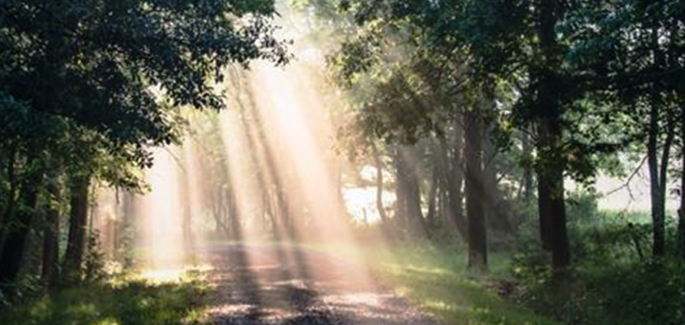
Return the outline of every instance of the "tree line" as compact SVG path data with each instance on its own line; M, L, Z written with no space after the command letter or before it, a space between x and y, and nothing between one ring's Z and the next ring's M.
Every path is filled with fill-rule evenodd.
M432 153L433 179L427 193L428 216L434 216L437 199L469 244L469 264L480 268L487 264L486 233L493 223L506 228L515 217L498 218L497 206L507 185L517 188L508 201L535 200L540 244L550 254L554 270L563 273L572 263L567 222L566 185L569 179L588 185L602 172L614 172L629 155L645 156L649 170L652 226L652 256L685 255L685 209L679 209L677 239L666 238L666 199L673 183L682 173L684 144L685 113L683 109L684 5L679 1L608 0L604 1L463 1L459 0L420 2L384 0L370 1L294 1L295 5L309 10L311 23L319 28L332 49L327 60L332 79L347 91L349 113L357 116L341 133L357 156L374 156L378 166L378 146L388 148L397 172L397 215L408 215L416 224L429 220L417 206L416 176L403 172L405 157L422 150ZM677 193L683 193L685 182L681 178ZM672 250L666 242L678 242Z
M81 281L87 241L89 210L93 184L102 181L119 188L134 192L142 190L141 170L152 165L151 147L179 142L182 121L178 116L183 107L214 110L223 108L222 94L212 86L224 79L224 67L230 64L246 64L255 59L266 59L280 66L289 60L285 42L273 37L274 27L271 22L275 12L273 1L55 1L9 0L0 2L0 208L0 284L10 289L26 262L27 238L36 235L43 240L41 271L45 285L73 284ZM59 248L65 234L67 238L64 254Z

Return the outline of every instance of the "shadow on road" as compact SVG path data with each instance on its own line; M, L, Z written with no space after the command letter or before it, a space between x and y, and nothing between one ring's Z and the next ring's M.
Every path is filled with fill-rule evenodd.
M239 244L203 250L204 259L214 267L208 277L215 289L209 304L208 317L212 324L280 325L302 324L307 325L352 324L397 325L403 324L432 325L436 323L410 306L404 301L375 283L367 273L359 267L332 257L324 253L308 251L300 248L271 245L258 246Z

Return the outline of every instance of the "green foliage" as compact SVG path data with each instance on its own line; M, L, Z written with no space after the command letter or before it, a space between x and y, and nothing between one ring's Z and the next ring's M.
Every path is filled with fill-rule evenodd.
M525 309L508 302L486 289L485 285L493 279L506 277L507 264L505 255L496 255L491 258L490 268L493 276L474 275L468 272L466 265L466 256L458 251L451 249L432 248L428 246L399 247L367 254L369 260L373 263L374 271L384 283L388 284L396 291L441 321L450 324L517 324L558 324L550 320L536 315ZM507 290L505 285L502 290Z
M145 166L151 162L145 146L152 144L167 144L177 139L177 123L170 109L190 105L199 108L223 108L221 94L212 89L212 82L223 80L222 68L231 63L247 64L251 59L264 58L283 64L287 62L284 44L273 38L269 20L274 14L273 1L257 1L206 1L199 3L192 1L155 1L143 3L132 1L112 3L85 1L4 1L0 7L1 25L0 42L4 55L0 59L0 79L3 85L2 96L3 122L3 138L19 137L25 139L58 141L64 132L90 135L90 130L103 137L85 141L88 146L99 144L116 157ZM25 119L16 114L23 112ZM244 18L238 25L237 18Z
M144 189L142 170L153 165L151 147L179 142L185 124L179 110L189 107L218 110L224 108L224 94L214 86L224 81L224 67L234 64L247 67L252 60L265 59L277 65L286 64L290 58L286 50L288 43L275 37L272 20L276 14L273 0L245 1L240 0L218 1L95 1L85 0L67 1L9 0L0 2L0 177L0 240L19 243L10 247L11 254L0 254L2 282L14 281L25 250L23 237L38 223L30 212L44 198L33 195L41 192L43 175L49 172L52 179L65 176L97 181L103 180L114 186L138 192Z
M0 308L0 323L5 324L30 325L67 324L132 324L186 324L198 321L201 298L204 294L204 290L200 285L199 278L189 278L180 283L152 284L139 280L127 280L123 283L116 285L101 283L94 283L78 288L66 290L51 297L47 296L29 304L15 308Z
M537 233L518 239L518 251L513 255L511 270L516 287L511 298L539 313L556 319L564 323L593 325L612 324L622 325L635 324L680 324L685 313L685 296L682 291L685 266L682 261L672 259L656 260L651 259L651 224L643 222L650 219L643 213L620 213L603 211L597 212L594 195L582 192L571 195L576 205L569 207L570 231L574 255L574 266L565 277L555 277L549 264L550 255L539 247ZM675 231L674 226L670 225L671 232Z
M576 268L571 276L561 279L555 279L548 267L542 272L528 273L519 271L517 293L514 298L521 303L544 315L547 315L568 324L587 324L591 325L612 324L620 325L637 324L682 324L685 308L685 295L683 291L685 265L678 261L633 261L626 263L606 256L603 260L594 259L586 261L582 266ZM525 261L521 260L517 262L530 263L526 267L531 270L532 263L530 259Z
M606 275L597 278L598 288L604 297L602 306L607 314L606 318L620 320L620 324L654 324L675 325L685 323L685 265L680 261L663 260L619 267L609 271Z
M95 230L89 234L87 243L86 252L84 259L83 272L85 282L95 282L104 280L106 276L105 267L105 257L103 251L102 253L99 237L99 231Z

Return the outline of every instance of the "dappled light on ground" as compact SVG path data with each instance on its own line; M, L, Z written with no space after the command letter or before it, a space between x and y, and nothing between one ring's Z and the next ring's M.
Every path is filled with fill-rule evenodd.
M328 253L314 251L299 247L280 247L276 245L235 245L219 250L207 251L205 259L217 267L208 274L208 278L216 293L210 300L206 317L216 324L260 324L264 325L279 324L403 324L434 325L435 323L382 286L369 278L365 281L358 281L366 276L366 269L337 258ZM295 265L295 261L282 264L280 255L286 252L293 255L297 254L301 256L304 265ZM249 265L237 263L234 256L245 254L252 256ZM303 276L291 271L301 267L316 271Z
M136 277L154 284L175 283L179 283L185 281L185 279L190 274L202 275L213 270L213 266L209 265L196 265L191 267L163 268L159 268L143 269Z

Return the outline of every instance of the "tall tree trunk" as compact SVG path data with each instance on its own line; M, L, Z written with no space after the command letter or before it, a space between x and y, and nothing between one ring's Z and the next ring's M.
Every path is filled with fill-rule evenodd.
M650 193L652 209L653 229L653 255L659 257L664 256L666 252L665 224L666 204L666 186L670 152L671 147L675 134L675 120L674 115L670 110L666 111L667 116L666 137L662 151L661 163L659 165L658 152L658 140L662 130L660 130L659 120L662 116L664 103L659 92L657 82L652 85L652 91L650 99L648 149L648 161L650 177ZM651 31L651 38L654 61L654 65L658 68L666 68L666 60L663 52L659 50L660 46L659 26L654 26Z
M384 225L387 221L387 217L383 200L384 183L383 174L383 165L379 151L375 144L373 144L372 147L374 162L376 169L376 206L381 221Z
M18 181L16 168L18 155L17 145L14 143L10 143L6 171L6 176L9 184L8 195L3 211L2 215L0 215L0 259L2 253L5 241L5 237L8 231L8 227L14 215L17 204Z
M651 209L653 228L653 256L663 256L665 253L665 217L661 202L663 202L659 181L660 181L659 173L658 154L658 143L659 125L658 121L659 115L657 107L654 104L650 109L650 121L647 150L648 150L648 164L650 180L650 189Z
M661 131L659 125L659 115L660 106L657 100L654 100L650 109L650 121L648 141L648 165L650 177L650 195L652 208L653 234L653 256L664 256L666 251L665 242L665 225L667 178L670 154L670 150L675 136L675 122L673 118L673 114L669 114L666 130L666 138L661 153L661 160L659 163L658 152L658 138Z
M482 156L482 123L480 115L475 111L472 110L465 113L466 139L465 139L466 173L466 204L468 223L468 235L469 251L468 262L469 268L482 269L487 269L487 250L484 205L484 198Z
M137 218L137 205L136 207L137 198L135 194L128 191L123 191L123 198L121 222L115 222L113 227L115 234L113 244L115 257L122 259L125 266L130 266L133 262L131 254L133 249L133 245L136 240L135 226L135 221Z
M90 176L80 175L72 180L71 188L70 209L69 229L67 247L64 259L64 264L63 269L67 277L67 284L71 284L80 281L82 273L82 267L84 255L86 248L87 237L88 207L89 196Z
M558 18L562 16L564 8L560 1L541 0L537 2L538 22L539 51L543 60L543 65L536 68L534 77L538 93L537 104L535 108L538 119L538 150L540 157L540 162L538 166L538 205L540 209L540 230L544 248L551 248L554 271L560 274L570 265L571 259L567 233L564 188L564 176L565 164L562 152L562 107L558 97L558 89L560 89L560 82L557 74L561 66L558 48L556 26Z
M443 153L440 155L445 158L441 162L446 173L442 178L444 182L442 187L446 190L446 205L450 222L456 229L461 237L465 240L468 238L467 222L463 210L463 194L462 187L464 183L464 165L462 152L464 139L464 131L459 122L455 125L453 142L451 148L447 148L447 144L442 142Z
M404 215L405 228L411 235L420 236L424 234L425 228L421 206L421 195L419 185L418 177L415 166L418 158L415 146L410 146L400 145L398 149L397 159L398 177L396 181L398 184L398 192L402 197L402 202L398 201Z
M678 219L677 242L678 254L681 259L685 259L685 106L681 106L680 116L681 120L681 141L684 141L681 144L681 176L680 199L680 208L678 212L679 221Z
M538 194L539 230L543 250L550 252L552 251L552 218L554 217L554 213L551 207L552 195L549 184L550 180L546 177L542 176L546 171L542 170L538 174L538 185L537 183ZM543 166L538 168L543 169Z
M523 172L523 179L522 183L523 197L526 203L530 203L532 201L533 193L533 176L531 163L532 161L532 148L530 136L527 129L523 134L523 145L522 152L524 161Z
M400 146L398 145L395 150L394 160L395 172L395 194L396 200L394 216L394 221L395 225L403 229L407 228L408 211L407 206L407 200L405 178L405 170L403 158L401 152Z
M559 131L548 121L543 121L539 128L540 140L539 138L540 152L545 152L546 156L542 157L538 171L538 202L540 217L540 230L544 248L552 252L553 265L557 271L562 271L570 265L570 251L567 232L565 203L564 176L562 163L558 154L560 138Z
M433 161L434 161L432 173L432 178L430 186L430 190L428 198L428 209L426 218L432 225L436 225L437 213L437 203L438 189L440 181L440 174L442 173L438 160L441 159L439 150L437 140L433 139Z
M15 210L13 218L13 227L7 232L5 241L0 259L0 284L5 284L13 282L19 273L22 261L24 257L26 245L26 241L32 225L37 206L39 189L42 182L44 172L42 167L35 170L31 171L25 176L23 181L19 190L19 201L23 208ZM40 164L34 156L28 160L30 169Z
M497 177L498 171L495 160L497 151L491 137L490 131L486 131L483 137L484 147L484 188L486 203L486 218L491 229L496 229L505 233L510 234L514 231L509 217L504 208L505 199L502 192L499 188L499 182Z
M678 218L677 241L678 255L681 259L685 259L685 145L683 145L683 149L681 149L681 163L682 167L681 176L680 199L680 208L678 211ZM685 139L685 123L683 123L683 139Z
M51 200L46 205L47 209L46 216L46 224L43 233L43 247L42 274L41 272L42 281L48 288L53 288L57 285L56 281L59 276L59 240L60 218L60 213L57 202L59 202L61 198L59 183L60 170L56 163L51 162L46 188Z

